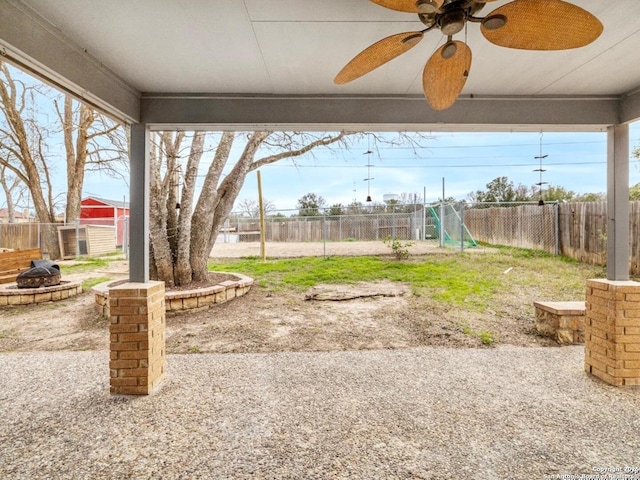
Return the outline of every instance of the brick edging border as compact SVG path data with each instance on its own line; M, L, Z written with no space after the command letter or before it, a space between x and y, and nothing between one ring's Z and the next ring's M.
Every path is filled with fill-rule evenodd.
M206 309L216 304L221 304L246 294L254 283L254 279L241 274L231 273L238 280L228 280L205 288L173 291L165 291L165 307L167 313L176 313L181 311ZM121 280L111 280L97 285L92 288L95 297L96 309L99 313L107 317L109 316L109 287L114 283ZM227 274L229 272L219 272Z
M64 281L60 284L46 287L32 288L20 288L22 289L13 288L16 284L5 284L0 290L0 306L25 305L49 302L63 300L78 295L82 293L82 283L77 281Z

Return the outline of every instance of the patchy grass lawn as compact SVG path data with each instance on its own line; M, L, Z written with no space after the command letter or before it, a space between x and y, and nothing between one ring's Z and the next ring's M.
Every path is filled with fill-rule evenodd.
M255 257L212 261L210 270L243 273L255 279L256 284L247 295L207 310L167 316L167 350L172 353L233 352L323 351L418 347L427 345L488 348L503 344L528 346L555 345L553 341L539 336L535 333L533 300L584 300L586 279L605 277L604 269L533 251L505 248L494 248L460 254L451 252L410 256L407 260L397 260L391 255L349 257L270 259L264 262ZM92 293L87 292L61 302L24 307L5 307L0 313L0 351L108 348L108 321L96 317ZM125 263L108 257L65 263L62 274L83 281L85 289L127 268ZM306 299L311 288L348 294L349 300Z
M348 284L386 280L410 284L413 294L417 296L427 296L446 306L481 311L491 308L491 304L505 296L516 294L523 289L536 293L541 298L564 300L584 298L585 279L604 276L604 270L600 267L589 266L561 257L555 257L543 252L509 248L500 248L493 252L415 256L403 261L390 257L311 257L288 259L268 259L264 262L254 257L235 260L218 260L209 264L211 270L243 273L254 278L261 287L271 291L293 290L302 291L319 284Z
M605 277L604 269L542 252L510 248L494 248L458 254L414 255L400 262L391 256L268 259L263 262L257 257L211 261L211 270L243 273L255 279L258 287L240 301L222 305L214 314L205 312L174 320L179 329L191 324L196 332L189 337L174 335L169 344L169 351L186 351L195 345L201 351L232 352L253 352L382 348L402 348L425 345L489 347L501 344L524 345L555 345L554 341L539 336L534 328L535 317L533 305L534 300L584 300L587 279ZM388 290L390 285L402 285L408 294L394 299L367 299L327 302L305 301L305 292L320 285L351 291L359 288Z

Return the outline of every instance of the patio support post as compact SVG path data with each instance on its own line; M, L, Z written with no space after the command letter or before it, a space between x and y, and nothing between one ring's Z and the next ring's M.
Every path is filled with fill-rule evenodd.
M130 251L130 282L149 282L149 181L150 177L149 156L150 132L146 124L135 124L131 126L130 165L130 241L129 245Z
M164 380L166 367L165 329L166 325L165 291L163 282L149 281L149 179L150 175L149 160L149 130L146 124L131 125L130 170L130 249L129 264L130 268L129 283L113 287L109 289L110 333L110 392L114 394L133 395L150 394L157 390Z
M629 125L616 125L608 128L607 185L607 279L597 279L587 280L585 310L585 371L611 385L622 386L640 386L640 283L629 279Z
M627 124L610 126L607 132L607 280L629 280L629 128Z

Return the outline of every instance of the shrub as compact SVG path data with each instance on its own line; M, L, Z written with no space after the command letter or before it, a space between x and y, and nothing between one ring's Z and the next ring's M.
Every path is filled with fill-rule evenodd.
M409 258L409 248L415 244L411 241L406 241L404 242L395 237L387 236L384 241L385 244L391 248L395 256L398 260L405 259Z

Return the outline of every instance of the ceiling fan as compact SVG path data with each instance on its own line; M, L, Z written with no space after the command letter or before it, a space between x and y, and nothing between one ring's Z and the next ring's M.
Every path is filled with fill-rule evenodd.
M393 10L418 14L419 19L427 27L422 30L401 33L389 36L369 46L347 63L334 79L335 84L344 84L356 79L397 57L417 45L427 32L438 29L446 36L446 41L428 60L423 71L423 87L426 99L434 110L444 110L453 105L463 89L470 71L472 56L470 47L462 41L453 40L453 36L465 29L467 22L479 23L482 35L493 44L509 48L532 50L562 50L582 47L595 41L603 31L603 25L595 16L582 8L562 0L514 0L494 10L484 17L476 16L490 0L369 0L374 3Z

